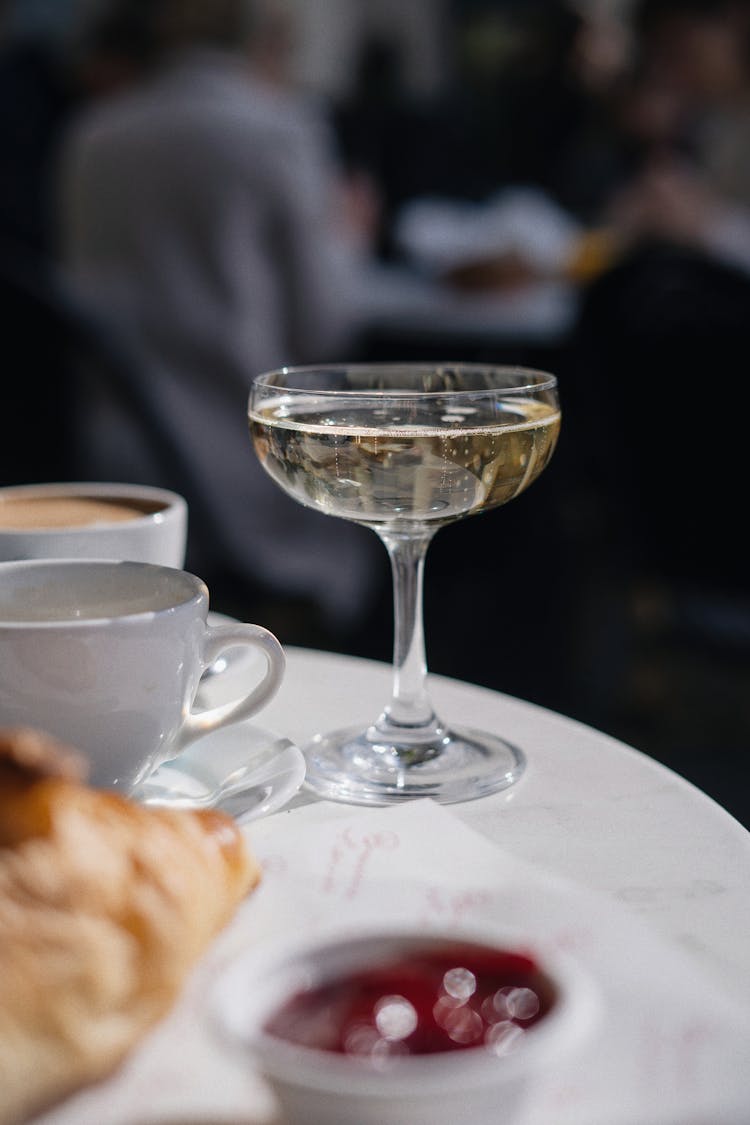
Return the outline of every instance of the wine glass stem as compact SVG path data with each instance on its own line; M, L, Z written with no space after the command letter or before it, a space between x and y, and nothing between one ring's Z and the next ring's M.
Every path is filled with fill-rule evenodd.
M394 727L426 730L436 725L435 715L426 690L427 667L426 663L423 626L423 573L425 556L432 534L408 535L379 532L389 554L392 569L394 604L394 675L391 701L375 725L381 731Z

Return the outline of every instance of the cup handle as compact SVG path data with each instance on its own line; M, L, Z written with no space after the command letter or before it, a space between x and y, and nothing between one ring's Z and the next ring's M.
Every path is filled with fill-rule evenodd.
M282 647L274 635L264 628L253 624L238 623L205 627L202 652L203 670L207 668L229 647L244 645L260 649L266 658L267 666L266 674L257 686L245 697L199 712L190 712L180 730L174 749L177 753L191 742L200 737L223 726L240 721L253 715L269 702L280 686L285 668L285 657Z

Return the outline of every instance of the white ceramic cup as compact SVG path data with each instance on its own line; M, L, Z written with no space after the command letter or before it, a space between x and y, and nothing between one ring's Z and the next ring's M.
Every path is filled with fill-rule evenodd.
M130 792L154 769L201 735L254 714L269 701L281 682L285 661L280 644L272 634L258 625L235 623L211 627L207 625L208 591L202 580L182 570L141 563L58 559L0 562L0 726L32 726L46 731L82 751L89 760L91 783ZM243 644L261 651L266 661L266 674L241 697L201 712L191 711L202 673L225 649Z
M330 982L344 974L372 968L392 957L396 958L454 942L470 942L499 949L533 951L533 943L490 926L450 926L435 932L422 927L369 930L363 926L322 936L282 940L262 950L245 952L222 972L213 990L212 1011L218 1026L231 1040L249 1049L276 1095L285 1125L453 1125L515 1125L536 1079L569 1062L569 1057L592 1032L600 1003L593 983L575 962L555 956L533 956L554 989L554 1005L539 1023L528 1030L517 1050L500 1058L483 1048L427 1055L397 1056L369 1067L364 1060L281 1040L264 1030L268 1018L282 1003L314 986Z
M0 489L0 561L30 558L57 558L126 559L179 568L184 567L187 535L187 504L183 497L168 490L133 484L71 482L12 486Z

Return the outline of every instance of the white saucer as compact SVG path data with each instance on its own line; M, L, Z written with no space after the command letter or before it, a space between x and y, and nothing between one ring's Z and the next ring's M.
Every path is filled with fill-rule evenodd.
M215 731L192 744L175 759L163 764L141 784L133 796L143 804L177 808L216 808L228 813L243 824L276 811L288 803L301 786L305 776L305 762L301 751L291 742L246 721Z

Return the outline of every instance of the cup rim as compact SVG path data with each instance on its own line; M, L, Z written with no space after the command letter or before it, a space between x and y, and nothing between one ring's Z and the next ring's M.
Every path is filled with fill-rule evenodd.
M344 1095L389 1097L411 1093L427 1096L456 1088L457 1083L473 1083L476 1087L499 1086L523 1077L555 1053L566 1054L586 1036L596 1019L599 1006L598 993L589 975L569 955L540 951L541 943L516 930L489 925L453 926L422 931L401 926L360 927L280 944L273 951L237 958L225 969L214 990L213 1019L227 1037L242 1045L258 1058L261 1068L279 1082L326 1093L337 1091ZM397 945L454 942L458 941L531 953L556 990L555 1003L543 1019L529 1031L521 1049L498 1060L479 1048L400 1057L384 1073L356 1059L285 1041L262 1030L265 1019L296 988L311 978L306 967L318 956L359 943L364 950L373 943L393 942ZM229 1007L233 997L253 995L249 982L253 981L261 993L254 1012L232 1017Z
M174 614L203 601L207 608L209 600L209 591L203 579L183 569L133 560L89 559L59 557L55 558L23 559L0 562L0 585L6 576L16 571L23 571L47 569L55 571L90 569L107 570L122 568L179 575L186 588L185 595L167 606L110 616L72 617L47 620L41 619L5 619L0 608L0 631L23 631L38 630L47 631L106 627L113 622L135 624L166 614Z
M161 523L171 511L187 511L187 502L183 496L172 490L151 485L129 484L121 482L48 482L0 486L0 509L4 497L13 498L34 494L52 498L66 496L86 498L139 499L161 501L164 506L152 512L145 512L125 521L128 528L148 526ZM70 535L85 535L123 527L123 521L110 521L102 520L92 524L73 525L66 527L0 527L0 537L9 536L40 537L54 535L58 537Z

